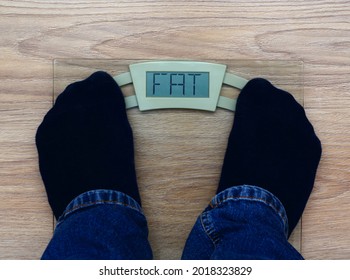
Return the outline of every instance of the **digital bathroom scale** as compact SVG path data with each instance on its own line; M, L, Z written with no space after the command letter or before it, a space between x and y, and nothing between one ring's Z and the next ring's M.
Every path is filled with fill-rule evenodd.
M133 130L135 149L135 162L143 209L148 219L150 233L149 239L153 249L155 259L171 259L181 256L181 247L195 220L214 194L219 178L228 137L233 123L236 100L241 90L248 80L257 77L265 78L278 87L291 93L299 103L303 105L303 67L300 61L215 60L200 61L195 59L189 60L168 58L159 60L119 59L55 59L53 65L53 101L71 83L83 80L96 71L105 71L115 78L125 97L128 118ZM300 251L301 245L301 228L299 224L289 241Z

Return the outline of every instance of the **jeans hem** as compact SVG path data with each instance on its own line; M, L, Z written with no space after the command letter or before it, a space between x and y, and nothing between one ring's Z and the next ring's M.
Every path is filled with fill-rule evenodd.
M77 211L86 208L104 204L125 206L139 212L143 215L143 212L141 207L133 198L129 196L124 193L114 190L100 189L92 190L81 194L72 200L68 205L62 215L58 218L57 226L65 220L68 216Z
M216 208L223 205L229 201L234 201L243 200L260 202L273 209L275 213L279 216L283 225L285 236L288 237L288 230L289 232L288 224L288 220L286 212L284 207L280 200L270 192L265 189L256 186L246 185L242 185L240 186L234 186L227 189L217 194L211 201L206 211Z

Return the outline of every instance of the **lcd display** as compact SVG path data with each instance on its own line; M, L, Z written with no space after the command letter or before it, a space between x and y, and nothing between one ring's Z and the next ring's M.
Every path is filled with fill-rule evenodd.
M158 72L154 72L146 71L146 97L181 97L204 98L209 98L209 72L164 72L166 71Z

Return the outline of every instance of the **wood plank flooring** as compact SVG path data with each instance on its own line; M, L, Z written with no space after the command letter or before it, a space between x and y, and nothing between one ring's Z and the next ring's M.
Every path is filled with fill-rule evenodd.
M350 9L349 0L319 1L314 0L298 1L275 0L267 1L159 1L78 1L0 1L0 255L0 259L39 259L52 234L54 224L38 169L34 139L36 129L48 109L52 106L53 80L53 60L69 58L108 59L163 59L167 58L204 60L215 59L303 61L304 75L304 106L323 144L323 154L314 189L303 217L302 224L291 241L307 259L350 259L350 202L349 184L350 180L350 110L350 47ZM156 112L148 112L140 117L133 108L129 113L136 140L138 174L145 208L150 220L150 237L157 260L178 258L191 225L215 190L224 150L218 151L217 146L224 146L232 119L225 110L215 115L222 125L221 138L202 134L201 129L212 129L212 114L186 111L176 115L183 126L188 126L188 118L194 121L183 137L178 135L176 130L144 131L142 121L146 120L155 127L161 127ZM199 141L205 149L182 145L176 139L189 136ZM162 149L163 170L153 170L159 144ZM151 207L151 200L163 203L162 213ZM174 112L166 111L161 113L171 119ZM151 176L150 170L160 173ZM154 139L162 139L158 145Z

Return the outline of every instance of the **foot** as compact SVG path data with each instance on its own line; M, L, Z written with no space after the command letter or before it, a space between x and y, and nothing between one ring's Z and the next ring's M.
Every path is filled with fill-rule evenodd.
M218 189L218 193L229 187L247 184L261 187L271 192L281 201L285 208L289 222L289 234L294 229L301 216L313 187L315 176L321 153L321 144L305 114L304 110L289 93L276 88L269 82L263 79L253 79L247 84L239 95L233 127L230 134Z
M47 114L38 129L36 137L36 141L39 157L39 166L51 207L56 218L60 217L68 203L77 196L87 191L97 189L108 189L120 191L130 196L140 203L140 198L137 185L134 158L133 135L127 118L124 100L121 90L111 76L104 72L96 72L85 80L69 85L62 94L58 96L54 106Z

